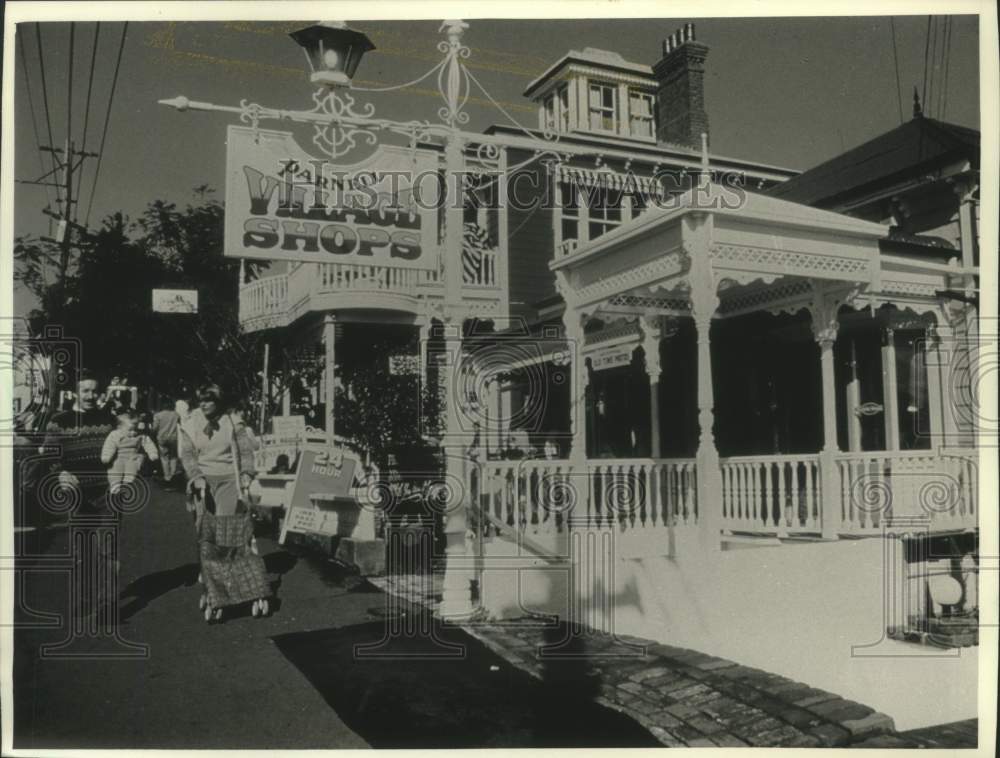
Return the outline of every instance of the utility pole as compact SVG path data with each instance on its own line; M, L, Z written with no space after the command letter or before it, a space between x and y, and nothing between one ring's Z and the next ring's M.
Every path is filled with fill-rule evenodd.
M53 169L35 180L17 180L21 183L57 188L57 196L61 192L60 206L56 212L47 207L41 212L58 222L56 237L40 237L44 241L57 244L60 250L56 285L55 312L50 315L58 323L62 318L66 303L67 280L73 244L73 232L77 231L81 236L89 236L89 230L74 221L73 210L78 201L74 194L77 184L74 179L86 158L97 157L97 153L76 150L73 142L68 137L61 149L45 145L39 146L40 150L54 154ZM49 401L53 410L58 410L56 371L49 371L48 393Z
M67 138L62 148L44 145L39 147L41 151L52 153L54 158L54 166L52 170L35 180L18 180L18 183L49 187L54 187L62 194L57 212L47 207L41 212L59 222L55 237L41 237L42 240L59 245L60 252L57 283L59 296L57 303L60 310L64 306L65 290L73 243L72 231L77 231L83 236L89 235L89 230L75 221L74 208L79 202L75 194L77 184L76 177L85 159L98 157L98 153L76 150L73 142Z

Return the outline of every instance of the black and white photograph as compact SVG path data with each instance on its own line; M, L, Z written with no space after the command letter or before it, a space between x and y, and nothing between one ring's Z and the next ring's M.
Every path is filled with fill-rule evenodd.
M3 756L81 755L112 750L594 749L749 748L940 750L996 755L998 613L997 267L1000 64L996 5L978 0L820 4L692 2L14 2L4 7L0 257L0 729Z

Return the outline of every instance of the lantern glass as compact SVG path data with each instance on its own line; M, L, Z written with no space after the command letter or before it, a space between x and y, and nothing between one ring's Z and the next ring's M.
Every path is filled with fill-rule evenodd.
M326 86L349 86L364 53L375 48L365 33L350 29L341 22L327 22L304 28L290 35L305 51L311 67L311 81Z

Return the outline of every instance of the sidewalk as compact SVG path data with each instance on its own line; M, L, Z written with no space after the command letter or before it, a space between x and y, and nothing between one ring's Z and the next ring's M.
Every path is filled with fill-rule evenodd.
M462 623L462 629L483 642L508 663L544 681L564 681L567 686L591 688L594 701L629 716L650 731L663 744L670 747L692 746L843 747L873 748L884 747L976 747L978 723L974 720L898 733L891 718L864 705L761 670L746 667L731 661L622 634L616 637L583 628L570 636L567 625L556 625L535 617L510 621ZM433 609L441 596L431 577L389 577L377 581L378 586L395 595Z

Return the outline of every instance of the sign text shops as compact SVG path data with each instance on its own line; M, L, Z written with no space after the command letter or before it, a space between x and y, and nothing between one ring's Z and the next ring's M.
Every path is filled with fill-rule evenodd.
M438 263L436 208L418 200L434 193L434 177L435 157L402 148L383 146L363 162L346 166L335 166L307 155L288 133L263 131L231 126L228 135L225 254L234 257L328 263L336 262L436 270Z

